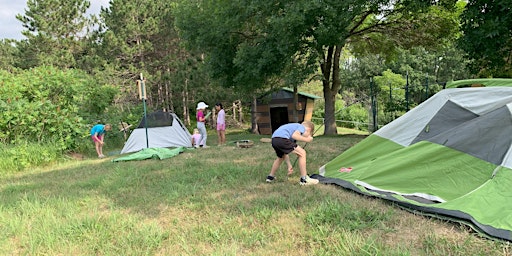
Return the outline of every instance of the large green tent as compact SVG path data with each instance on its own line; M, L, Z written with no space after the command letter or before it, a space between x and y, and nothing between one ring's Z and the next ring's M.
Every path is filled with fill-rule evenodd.
M383 127L320 168L319 175L315 175L323 184L336 184L360 193L389 200L407 208L424 214L448 218L468 224L483 234L496 238L512 241L512 79L481 79L455 82L447 85L448 89L444 89L404 115Z

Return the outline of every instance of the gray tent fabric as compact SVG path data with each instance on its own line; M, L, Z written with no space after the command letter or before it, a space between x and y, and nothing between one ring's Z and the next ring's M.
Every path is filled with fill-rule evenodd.
M421 141L426 140L435 136L446 130L454 127L460 124L478 117L478 115L456 104L451 101L447 101L439 111L434 115L430 121L420 133L413 141L411 144L414 144Z
M498 165L502 162L512 142L512 138L510 129L512 126L512 120L509 109L505 106L468 122L463 123L437 136L428 139L428 141L455 149L466 153L491 163Z
M152 128L157 127L161 127L172 126L175 119L172 113L162 111L159 111L148 114L146 118L143 116L137 128L152 127Z
M121 151L121 154L139 151L145 148L152 148L181 147L192 147L191 136L190 132L186 128L176 114L169 112L163 112L159 111L148 115L147 122L148 125L147 130L147 140L146 137L146 127L144 127L144 120L142 120L138 128L134 129Z

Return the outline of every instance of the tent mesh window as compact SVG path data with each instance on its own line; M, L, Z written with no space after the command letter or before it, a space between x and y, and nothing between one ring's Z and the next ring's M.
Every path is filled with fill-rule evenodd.
M169 112L158 111L160 112L154 112L150 114L148 114L146 118L144 116L142 119L138 127L136 128L143 128L147 126L148 128L155 127L161 127L172 126L174 118L172 116Z

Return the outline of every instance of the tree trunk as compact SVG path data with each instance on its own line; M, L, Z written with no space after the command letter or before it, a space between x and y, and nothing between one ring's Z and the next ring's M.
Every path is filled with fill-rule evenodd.
M299 122L298 117L298 113L297 109L298 103L298 90L297 85L294 85L293 90L293 119L295 123Z
M188 81L186 78L185 82L184 89L182 93L183 117L184 120L183 120L186 126L190 126L191 125L190 116L188 110L187 101L188 103L188 89L187 87Z
M255 96L253 96L253 99L251 103L251 132L254 134L259 134L256 115L257 108L257 100Z
M157 101L156 105L160 108L159 109L163 108L164 104L165 104L164 97L163 88L161 83L158 83L157 88Z
M238 112L239 120L238 120L241 125L243 122L243 110L242 101L240 100L236 101L238 102Z
M172 93L169 88L169 83L167 82L165 83L166 97L167 107L170 112L175 113L174 105L172 99Z
M337 130L335 116L335 101L337 93L341 86L341 83L339 75L339 65L340 55L342 48L341 46L330 46L327 50L326 54L323 61L320 65L322 71L323 77L323 82L322 80L325 103L324 130L324 135L337 135Z
M324 85L324 91L325 107L324 126L325 124L324 130L324 134L327 135L333 135L337 134L335 115L335 99L336 93L334 93L329 89L329 85Z
M210 119L211 117L211 122L213 127L216 127L217 125L217 112L215 107L213 107L211 111L211 114L212 112Z

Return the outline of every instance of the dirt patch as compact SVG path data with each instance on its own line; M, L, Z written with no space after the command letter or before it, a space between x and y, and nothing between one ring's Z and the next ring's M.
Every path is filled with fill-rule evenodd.
M78 160L84 160L85 158L85 156L79 153L73 152L71 152L67 154L67 156L73 159Z

